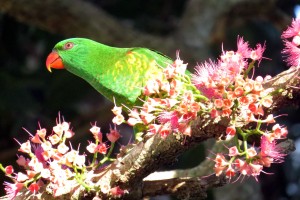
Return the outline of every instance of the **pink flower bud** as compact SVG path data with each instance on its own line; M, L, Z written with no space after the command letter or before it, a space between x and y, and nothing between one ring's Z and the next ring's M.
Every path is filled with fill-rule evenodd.
M31 145L29 141L28 139L26 142L21 144L21 147L17 150L24 153L29 153L27 154L31 153Z
M7 175L11 175L14 171L13 166L11 165L5 167L5 172Z
M112 188L111 187L110 192L113 197L115 197L119 198L125 194L123 193L127 193L127 191L126 190L122 190L119 186L117 186Z
M96 153L97 151L97 145L96 144L91 142L86 148L90 153Z
M36 194L38 191L40 187L39 186L37 183L32 183L28 188L28 190L32 192L34 194Z
M229 148L229 156L232 156L230 157L235 156L239 155L239 152L236 146L232 146L234 147Z
M226 128L226 134L229 135L234 136L236 134L236 130L235 126L230 126Z
M117 131L115 127L114 129L110 129L110 133L106 134L107 138L110 142L115 143L121 136L118 131L118 129Z

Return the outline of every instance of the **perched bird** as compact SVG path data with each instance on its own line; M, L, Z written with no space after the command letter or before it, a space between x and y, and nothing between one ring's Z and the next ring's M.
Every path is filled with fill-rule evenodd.
M70 38L62 41L56 44L47 58L46 63L47 69L51 72L51 68L60 69L65 69L87 81L90 84L99 92L107 98L112 101L115 99L117 105L123 104L129 108L137 104L147 81L155 76L162 74L162 68L172 63L171 59L155 51L145 48L121 48L111 47L94 41L89 39L81 38Z

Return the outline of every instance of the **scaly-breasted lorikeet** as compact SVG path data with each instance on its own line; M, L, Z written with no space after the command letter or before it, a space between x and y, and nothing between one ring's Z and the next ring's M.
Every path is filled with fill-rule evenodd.
M137 103L147 81L151 78L162 73L162 67L165 67L168 63L172 63L171 59L159 53L146 48L117 48L104 45L89 39L79 38L71 38L57 43L48 57L46 63L47 68L51 73L51 68L62 69L66 69L72 73L82 78L92 85L96 90L113 102L114 97L118 105L123 104L130 108Z

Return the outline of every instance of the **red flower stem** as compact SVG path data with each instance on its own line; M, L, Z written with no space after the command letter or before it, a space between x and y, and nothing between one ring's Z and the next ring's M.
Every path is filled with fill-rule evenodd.
M110 160L110 156L113 150L115 143L111 143L111 146L109 151L107 155L101 160L97 166L97 168L101 165L105 163L106 161Z
M94 166L95 163L97 158L98 152L95 152L93 156L93 160L91 164L91 166ZM98 146L99 141L97 138L96 141L95 145Z

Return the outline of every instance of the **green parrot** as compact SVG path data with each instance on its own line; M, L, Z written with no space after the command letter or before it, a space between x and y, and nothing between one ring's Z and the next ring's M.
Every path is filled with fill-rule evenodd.
M47 58L46 63L47 68L51 73L51 68L60 69L65 69L82 78L94 87L99 92L111 101L115 101L117 105L124 105L130 108L138 104L140 100L139 98L142 94L143 89L147 81L153 77L162 75L162 68L172 63L171 59L159 53L149 49L136 47L134 48L121 48L111 47L94 41L89 39L81 38L70 38L62 41L56 44Z

